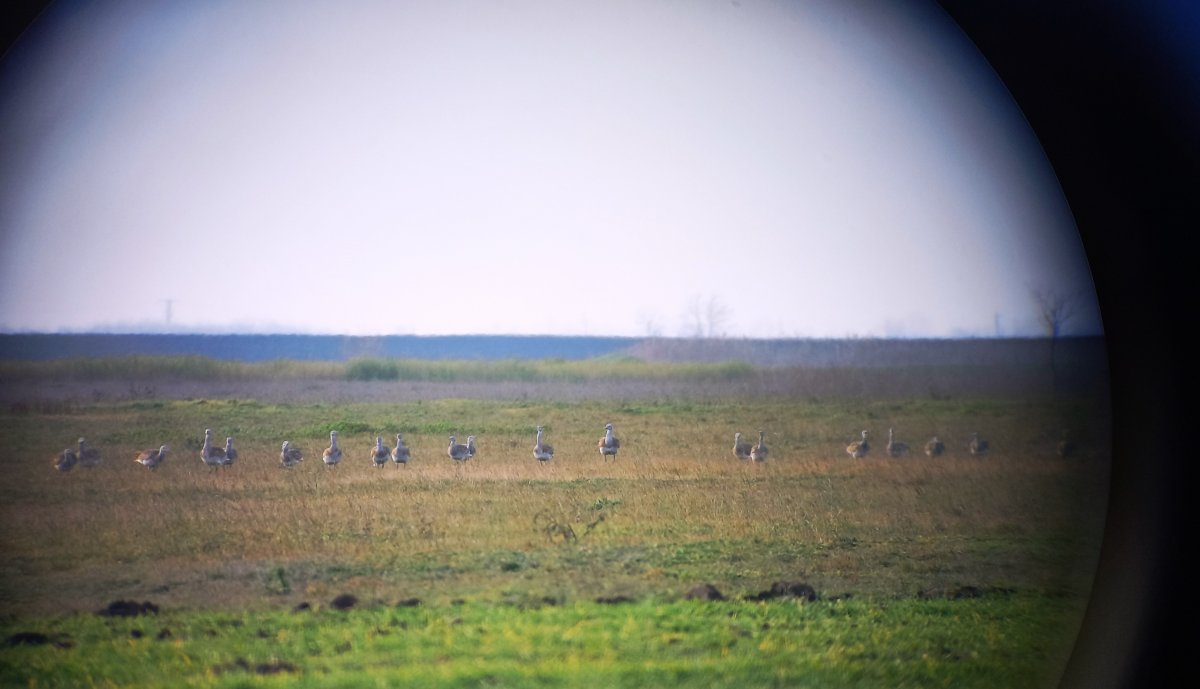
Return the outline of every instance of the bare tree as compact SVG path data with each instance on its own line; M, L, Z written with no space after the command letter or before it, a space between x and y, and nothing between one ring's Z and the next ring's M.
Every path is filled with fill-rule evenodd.
M642 312L638 318L639 327L642 331L644 336L651 339L660 338L663 334L663 329L656 313Z
M1036 307L1039 321L1049 339L1049 359L1052 382L1056 391L1058 387L1058 371L1056 357L1057 342L1067 321L1074 316L1078 308L1078 301L1073 294L1063 292L1052 287L1044 286L1040 287L1032 287L1030 291Z
M1052 338L1060 337L1066 322L1072 318L1078 310L1076 298L1072 294L1063 292L1051 287L1031 288L1031 294L1036 306L1039 321L1046 335Z
M723 337L729 317L729 309L714 295L709 295L706 299L696 295L690 299L684 313L684 326L686 335L698 338L710 338Z

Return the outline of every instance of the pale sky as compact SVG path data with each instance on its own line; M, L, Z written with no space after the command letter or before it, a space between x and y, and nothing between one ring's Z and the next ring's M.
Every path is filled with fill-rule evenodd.
M1074 294L1078 308L1066 333L1101 333L1098 305L1082 244L1054 173L1019 109L975 48L934 4L921 2L706 0L527 0L399 2L272 0L118 1L55 4L4 59L0 86L0 331L162 328L170 298L171 328L183 330L373 334L687 334L689 305L714 300L725 309L720 331L738 337L1038 335L1031 287Z

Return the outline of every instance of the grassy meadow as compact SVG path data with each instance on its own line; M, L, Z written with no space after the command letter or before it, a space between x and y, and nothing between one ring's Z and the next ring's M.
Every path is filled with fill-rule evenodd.
M9 686L504 686L1055 686L1078 631L1100 547L1108 486L1108 406L1102 398L1059 395L956 395L944 388L882 398L859 395L623 395L620 381L639 377L638 363L533 362L519 373L490 373L440 363L443 373L396 373L428 380L541 375L569 386L607 380L605 398L443 399L338 403L221 398L23 401L0 410L0 430L7 445L0 495L0 685ZM387 386L392 369L368 375L350 365L306 372L282 362L251 368L175 371L169 375L369 379ZM655 365L640 372L642 378L706 382L772 375L745 365ZM123 361L22 368L25 384L93 376L153 376ZM232 467L212 471L198 459L205 427L234 438L241 457ZM56 472L51 458L81 435L105 454L100 466ZM402 432L414 456L408 467L374 468L367 457L377 434L390 443ZM733 432L755 437L764 429L771 458L760 465L732 458ZM478 456L459 466L444 454L449 435L477 437ZM158 612L129 618L96 614L114 600L151 601ZM137 450L166 443L173 451L155 472L132 462ZM623 445L616 461L604 462L594 447L610 421ZM806 582L816 599L759 596L777 582ZM338 430L347 457L334 469L320 463L331 430ZM530 454L538 424L556 449L554 461L541 465ZM889 426L915 450L908 458L887 458L883 452ZM1075 429L1080 448L1073 457L1058 458L1054 448L1062 428ZM284 439L304 450L306 461L288 470L278 464ZM875 450L854 460L843 449L866 428ZM969 457L965 445L975 430L992 442L987 458ZM918 448L935 433L948 445L944 457L927 459ZM688 590L711 583L725 600L687 600ZM209 366L155 360L152 368ZM357 600L348 610L334 602L345 593Z

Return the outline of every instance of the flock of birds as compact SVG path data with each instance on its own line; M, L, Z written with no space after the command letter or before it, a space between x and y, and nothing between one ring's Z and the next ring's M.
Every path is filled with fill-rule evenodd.
M861 439L851 442L846 448L846 452L852 457L859 458L867 456L871 449L867 430L862 430ZM901 457L909 454L910 449L907 443L895 440L894 429L888 428L888 439L885 449L887 455L893 457ZM987 453L989 446L988 441L980 437L979 433L975 432L967 446L969 453L974 456L981 456ZM924 451L927 456L932 457L941 456L945 451L945 444L938 436L934 436L924 444ZM1062 453L1060 443L1060 455Z
M371 461L375 467L381 468L390 464L406 467L412 455L401 433L396 433L394 447L389 447L379 435L371 452ZM226 438L224 447L213 445L213 431L206 428L200 455L202 461L214 471L232 465L238 456L231 437ZM101 461L100 450L88 446L85 438L79 438L77 448L66 448L54 458L54 466L61 472L68 472L77 464L91 468ZM757 445L744 440L741 433L735 433L732 455L740 460L763 462L769 457L769 450L765 442L765 432L760 430ZM476 456L475 436L469 435L464 443L457 443L457 436L450 436L447 451L449 458L460 464ZM612 424L605 424L605 434L596 443L602 459L615 459L621 446ZM170 449L167 444L143 450L135 455L135 461L150 469L156 469L166 458ZM322 462L329 467L338 466L345 455L338 443L338 432L333 429L330 433L330 445L322 452ZM549 462L555 455L554 447L544 441L544 427L537 426L533 457L540 462ZM284 440L280 455L280 465L286 468L299 464L304 458L302 450ZM853 458L867 457L871 449L867 430L862 430L861 438L848 444L845 451ZM888 456L899 457L909 454L909 445L896 440L893 429L889 428L885 451ZM976 431L966 447L972 456L982 456L988 452L989 443ZM931 458L941 456L946 450L944 442L935 436L924 444L924 453ZM1057 447L1057 454L1064 457L1074 452L1074 445L1068 431L1064 431Z

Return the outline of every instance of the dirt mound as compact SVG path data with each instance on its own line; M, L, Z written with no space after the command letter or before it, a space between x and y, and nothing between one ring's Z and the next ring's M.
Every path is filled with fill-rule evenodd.
M30 645L35 646L49 643L49 637L43 634L35 632L19 632L8 637L5 642L5 646L12 647L23 645Z
M56 648L63 649L68 649L74 647L74 642L68 637L60 635L54 639L38 632L19 632L8 637L4 642L4 647L13 647L25 645L34 646L44 645L51 642Z
M353 608L359 603L359 599L352 594L342 594L333 599L330 604L335 610L347 610Z
M917 599L939 599L960 600L981 598L990 595L1006 595L1014 593L1014 589L993 586L989 587L984 587L973 585L964 585L953 589L945 588L922 589L916 593Z
M158 606L148 601L144 601L140 603L130 600L118 600L112 602L105 608L97 612L97 615L113 617L131 617L149 614L157 614L159 610Z
M702 583L694 586L686 592L684 598L687 600L695 600L714 601L725 600L724 595L713 585L706 583Z
M781 581L773 583L770 589L747 596L745 600L762 601L778 598L789 597L800 598L810 602L814 601L818 598L815 589L807 583L801 582L789 582Z
M595 598L595 602L601 604L619 604L635 602L635 599L631 597L623 595L617 595L613 596L603 596Z

